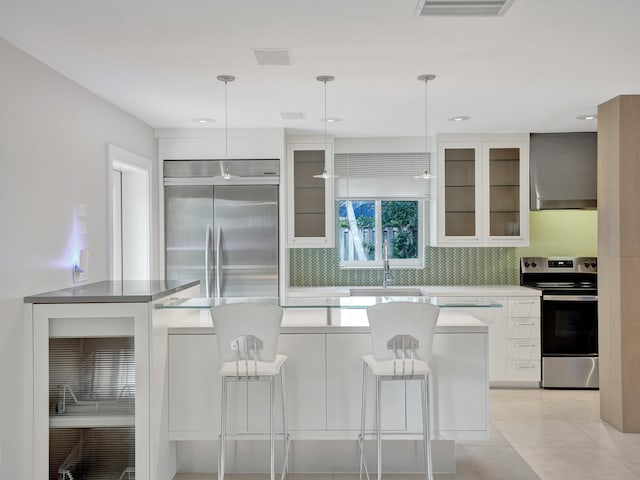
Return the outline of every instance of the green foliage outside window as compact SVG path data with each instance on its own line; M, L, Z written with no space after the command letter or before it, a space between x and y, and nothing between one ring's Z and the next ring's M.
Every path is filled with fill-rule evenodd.
M340 258L344 260L372 261L376 260L377 243L381 245L382 239L388 239L390 246L390 259L419 259L418 244L418 202L411 200L404 201L378 200L358 200L354 201L342 200L338 202L340 234ZM376 232L376 217L381 227L381 231ZM357 228L357 232L353 232L351 228ZM350 215L352 224L348 220ZM381 252L377 256L380 260Z
M383 231L391 229L397 229L390 242L391 254L391 258L400 258L404 259L413 258L417 258L417 239L418 217L418 206L416 201L381 201Z

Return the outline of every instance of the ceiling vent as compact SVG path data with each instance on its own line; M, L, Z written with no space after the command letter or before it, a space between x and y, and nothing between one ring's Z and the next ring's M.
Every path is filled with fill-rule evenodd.
M281 112L281 116L283 120L303 120L307 117L306 116L305 112Z
M254 49L253 51L258 65L269 66L286 66L291 65L291 52L287 49Z
M417 16L503 16L508 9L515 0L419 0L415 14Z

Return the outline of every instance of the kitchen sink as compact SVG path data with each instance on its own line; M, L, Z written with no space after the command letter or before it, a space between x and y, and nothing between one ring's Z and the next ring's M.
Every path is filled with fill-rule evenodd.
M397 287L393 288L385 287L360 287L356 288L349 288L349 296L423 296L422 291L416 288L401 288Z

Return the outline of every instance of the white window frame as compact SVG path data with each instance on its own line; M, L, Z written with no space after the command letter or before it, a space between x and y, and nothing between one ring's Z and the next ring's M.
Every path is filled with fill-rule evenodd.
M382 222L381 201L416 201L418 205L418 256L414 259L389 259L389 264L391 268L412 269L420 269L424 268L424 244L426 221L425 213L426 209L424 200L413 198L336 198L335 202L348 201L375 201L375 223L376 237L375 260L360 260L354 261L342 260L342 256L339 251L341 269L378 269L383 268L382 247ZM336 215L336 230L338 235L340 230L339 225L340 219L339 215ZM337 239L338 243L337 248L340 249L341 239Z

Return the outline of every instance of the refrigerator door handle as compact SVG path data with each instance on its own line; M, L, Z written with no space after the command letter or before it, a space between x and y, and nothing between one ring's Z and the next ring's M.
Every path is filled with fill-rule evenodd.
M210 272L211 271L210 264L210 251L212 244L211 240L212 230L210 225L207 225L206 229L205 238L205 286L205 294L207 298L211 297Z
M221 245L222 239L222 230L221 226L218 226L217 233L216 258L216 298L221 298L221 289L222 259Z

